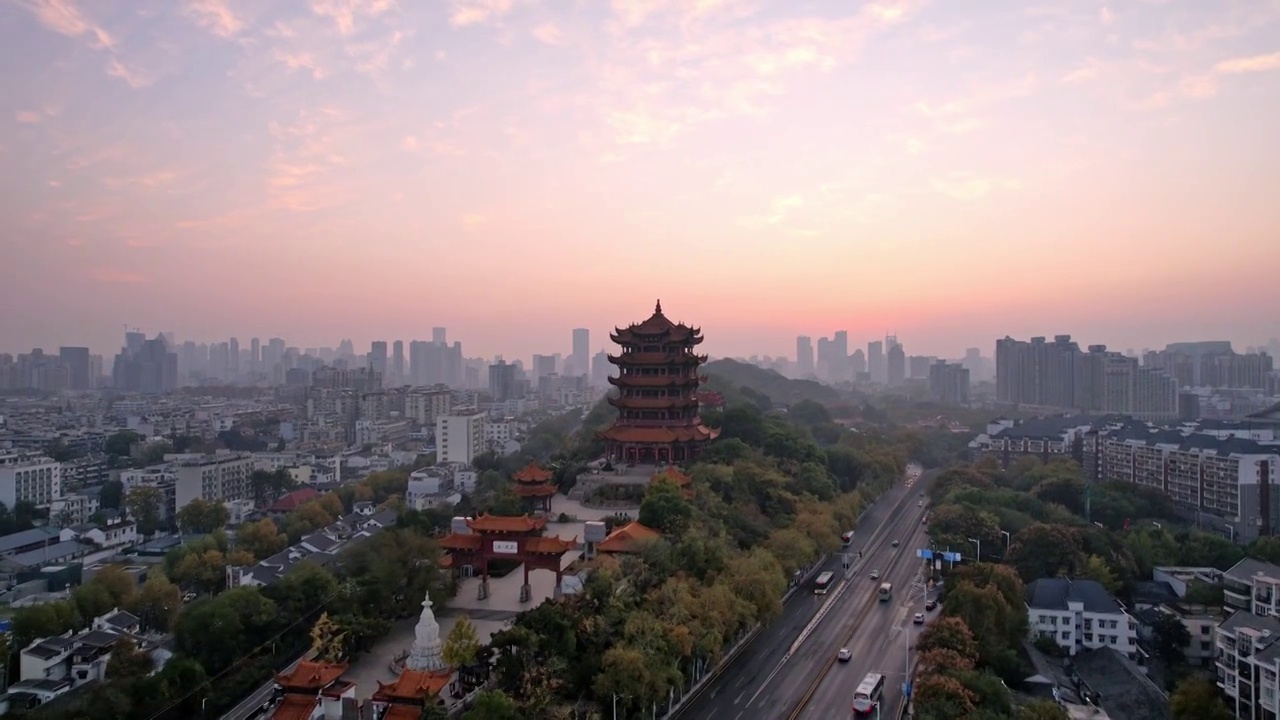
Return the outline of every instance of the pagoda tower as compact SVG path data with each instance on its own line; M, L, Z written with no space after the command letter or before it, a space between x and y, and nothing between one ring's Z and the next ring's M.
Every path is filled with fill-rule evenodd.
M706 362L707 356L695 354L695 349L703 340L700 329L672 322L664 314L659 300L651 318L623 329L615 328L610 339L622 347L621 354L608 356L609 361L618 368L619 375L608 379L618 390L618 396L608 400L620 412L613 425L598 434L606 443L606 455L609 460L631 464L690 463L706 444L718 436L719 430L703 427L699 414L698 388L703 379L698 373L699 366Z
M550 513L552 498L557 491L558 487L554 482L554 473L533 463L512 475L515 482L514 491L521 499L526 511Z

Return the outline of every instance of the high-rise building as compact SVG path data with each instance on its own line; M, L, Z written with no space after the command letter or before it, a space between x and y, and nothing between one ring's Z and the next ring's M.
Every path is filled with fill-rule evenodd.
M885 342L888 349L887 354L887 363L886 376L887 384L891 387L898 387L904 383L906 374L906 363L905 350L897 340L895 336L887 336Z
M432 332L432 342L442 346L447 345L447 328L443 327L433 327Z
M178 358L176 353L170 352L162 334L148 341L141 333L127 333L125 346L115 359L113 370L113 385L121 390L146 393L165 393L176 389L178 377Z
M884 347L882 341L873 341L868 343L867 352L868 368L871 382L881 384L887 383L887 371L884 353Z
M954 405L966 405L969 400L970 370L961 364L940 361L933 364L929 370L929 386L931 395L940 403Z
M834 332L831 347L831 380L838 383L850 380L849 366L848 337L847 331L842 330Z
M851 372L855 381L865 381L868 372L866 355L862 349L856 349L852 354L850 358L850 366Z
M488 371L488 380L489 394L494 402L505 402L520 396L517 375L517 367L499 358L496 363L489 366Z
M262 367L262 353L261 342L258 337L252 337L250 344L250 370L257 373Z
M1138 359L1107 350L1106 345L1093 345L1083 352L1069 335L1058 335L1049 343L1045 337L1033 337L1029 343L1006 337L998 341L996 349L997 402L1042 408L1072 409L1084 412L1120 413L1148 419L1172 418L1178 415L1178 380L1157 368L1140 366Z
M796 372L798 376L804 378L815 374L815 370L814 346L811 338L807 336L799 336L796 340Z
M588 328L577 328L572 330L572 353L569 361L570 367L566 369L566 375L573 375L577 376L588 375L590 370L590 333Z
M400 340L396 340L393 344L393 351L391 372L394 379L394 385L400 385L404 383L405 379L405 363L404 342Z
M367 367L386 378L388 366L388 349L386 341L375 341L371 343L371 349L367 357Z
M556 356L552 355L543 355L535 354L532 358L532 379L535 384L542 377L556 374Z
M88 347L61 347L59 351L59 357L62 363L67 366L69 373L69 384L71 390L86 390L91 389L90 368L90 353Z
M435 430L438 463L456 462L469 465L475 457L485 451L484 432L485 413L474 408L454 408L448 414L437 417Z
M228 379L234 381L238 379L240 368L240 346L237 338L233 337L229 339L228 348L228 361L227 365L228 375Z

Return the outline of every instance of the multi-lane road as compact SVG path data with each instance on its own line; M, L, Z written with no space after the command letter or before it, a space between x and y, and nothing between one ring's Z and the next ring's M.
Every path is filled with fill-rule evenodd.
M821 571L831 571L843 580L826 595L815 595L810 587L802 587L784 607L782 615L765 628L720 674L712 679L679 713L681 720L721 719L726 720L771 720L775 718L849 718L853 691L865 673L875 670L886 674L882 716L890 717L900 699L906 652L901 633L890 630L895 623L911 628L912 609L905 605L909 590L920 566L914 550L924 546L919 468L911 468L906 481L883 495L865 513L849 550L852 567L846 575L840 554L830 557ZM881 604L875 597L881 581L894 584L894 600ZM854 652L851 662L836 663L836 653L844 646ZM871 581L869 573L875 569L882 577ZM913 596L919 606L920 592Z

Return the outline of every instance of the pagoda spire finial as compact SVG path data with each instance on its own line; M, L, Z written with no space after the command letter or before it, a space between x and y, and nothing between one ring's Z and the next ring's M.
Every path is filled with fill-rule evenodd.
M655 314L662 314L662 309L660 299L657 299L655 307Z

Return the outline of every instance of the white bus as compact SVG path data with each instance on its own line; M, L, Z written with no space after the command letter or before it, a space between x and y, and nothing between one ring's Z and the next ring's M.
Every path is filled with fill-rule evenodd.
M822 572L815 581L815 594L823 595L827 594L834 579L834 573L830 572Z
M878 594L879 600L883 602L891 599L892 595L892 584L887 582L880 584Z
M872 672L867 674L856 689L852 705L855 714L869 714L874 710L881 697L884 684L884 677L881 673Z

